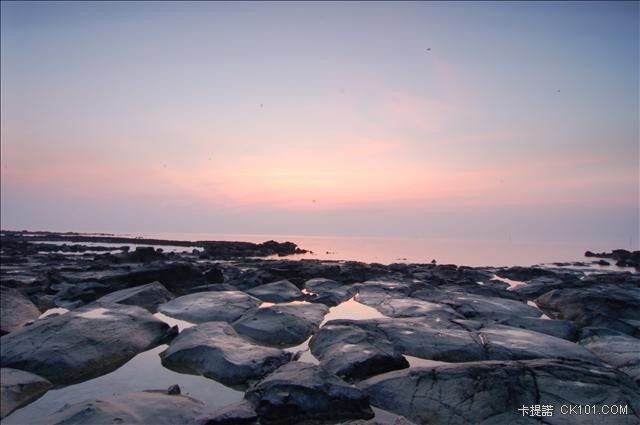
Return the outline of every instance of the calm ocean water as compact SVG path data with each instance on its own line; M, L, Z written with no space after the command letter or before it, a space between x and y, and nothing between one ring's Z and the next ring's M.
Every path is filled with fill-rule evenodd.
M583 256L586 250L601 252L619 248L630 249L629 242L616 245L603 242L534 242L503 240L461 240L413 238L361 237L286 235L225 234L207 233L140 233L128 235L177 240L217 240L262 242L272 239L278 241L292 241L302 248L313 251L314 253L294 256L301 259L352 260L387 264L395 262L429 262L434 259L440 264L449 263L473 266L493 266L530 265L556 262L593 261Z

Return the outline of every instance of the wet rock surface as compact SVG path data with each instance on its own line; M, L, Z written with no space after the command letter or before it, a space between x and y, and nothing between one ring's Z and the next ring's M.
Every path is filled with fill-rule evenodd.
M50 389L52 385L49 381L41 377L31 373L16 369L8 368L2 368L0 371L0 418L3 418L16 409L25 405L38 398Z
M316 331L329 309L324 304L298 303L282 303L256 309L250 311L233 323L233 327L239 334L260 344L278 347L288 347L300 344Z
M148 311L140 307L115 304L107 306L94 304L57 316L38 320L31 325L20 330L4 336L0 339L0 359L2 367L8 367L28 371L43 377L55 384L70 384L83 381L116 369L135 355L158 345L171 333L168 325L152 316Z
M302 299L304 295L297 287L287 280L282 280L275 282L262 285L248 290L247 293L263 301L277 303L287 302Z
M148 284L113 292L98 299L96 303L107 304L116 303L120 304L141 306L154 314L157 310L158 305L168 302L175 297L160 283L156 281Z
M369 405L368 397L358 388L348 384L329 372L317 366L301 362L292 362L281 367L250 389L246 394L246 398L252 405L259 416L262 423L269 424L282 424L307 423L314 421L338 421L352 419L369 419L375 416Z
M616 404L629 405L630 416L613 416L606 418L614 424L627 424L636 419L640 408L640 393L636 384L625 375L609 368L581 362L553 359L544 360L475 362L436 366L427 368L414 368L383 374L362 382L360 386L369 394L372 405L403 415L418 423L430 424L495 423L535 423L537 418L523 418L520 407L533 405L554 405L557 409L564 404L589 405ZM554 416L545 418L547 424L583 424L585 419L583 415L560 415L556 411Z
M309 345L313 355L320 360L321 366L332 373L344 379L351 381L362 379L378 374L390 371L409 367L409 363L386 337L383 332L376 329L365 329L345 323L332 321L327 323L312 337Z
M233 322L239 318L248 311L257 307L261 304L260 300L240 291L209 291L207 292L200 292L179 297L159 306L158 311L168 316L194 323L202 323L212 321L216 321Z
M40 398L8 415L3 422L16 423L11 416L39 421L160 423L164 420L180 423L408 423L537 423L517 410L523 404L629 404L629 414L606 417L613 423L638 423L638 349L640 330L640 273L618 269L613 258L607 257L608 266L584 262L525 267L468 267L449 264L366 264L361 262L254 258L254 254L279 255L299 249L287 243L246 244L241 242L181 243L183 251L168 249L169 240L152 247L151 240L136 241L94 235L3 232L0 274L3 318L20 318L19 325L1 338L1 366L37 374L57 387ZM91 401L54 402L62 386L98 377L95 382L111 380L126 368L109 373L140 352L130 365L152 354L163 374L169 374L157 395L127 396L146 387L127 388L120 396L116 385L108 394L91 393ZM188 396L192 379L216 387L207 403L228 390L235 394L224 402L235 403L242 395L214 380L248 389L245 401L214 411L179 395L172 385L179 382L182 394ZM546 423L581 423L585 416L553 415ZM356 383L371 395L372 405L385 409L372 418L366 393L351 384ZM150 315L157 310L156 316L183 329L181 334ZM161 349L167 366L187 375L178 376L160 364ZM46 312L48 316L38 320L39 313L56 306L70 309ZM82 245L90 241L112 246ZM18 298L4 297L5 292L18 294ZM299 358L319 365L290 361ZM37 410L46 400L47 412Z
M227 385L241 385L266 375L290 360L291 355L279 349L259 346L239 337L232 327L224 322L208 322L182 331L171 343L168 349L161 354L162 364L172 370L183 373L199 374Z

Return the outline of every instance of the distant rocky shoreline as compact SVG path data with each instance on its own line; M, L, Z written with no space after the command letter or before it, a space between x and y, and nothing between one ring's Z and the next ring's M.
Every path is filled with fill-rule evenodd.
M98 398L64 403L44 416L33 414L29 423L55 424L108 423L292 424L297 423L392 424L538 423L539 417L523 415L522 406L541 405L556 406L554 415L543 419L550 424L584 424L585 416L560 415L561 404L626 406L625 414L606 416L602 423L625 424L640 423L640 275L637 271L640 252L619 250L585 256L612 260L631 271L609 271L564 265L555 267L472 267L442 264L371 264L349 261L293 260L280 257L308 252L291 242L190 242L67 233L1 231L1 330L0 349L3 424L13 424L12 418L38 404L40 398L52 388L61 390L114 372L138 354L166 345L159 357L163 367L179 373L206 377L245 394L239 402L213 409L211 400L182 395L179 386L123 394L107 393ZM179 246L194 249L171 253L147 246L130 249L129 245ZM179 328L168 324L166 318L186 324Z

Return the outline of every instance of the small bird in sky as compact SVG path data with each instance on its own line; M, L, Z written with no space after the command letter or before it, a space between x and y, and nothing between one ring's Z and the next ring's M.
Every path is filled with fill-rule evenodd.
M429 47L425 49L427 50L425 51L431 51L431 48Z
M263 104L261 102L260 107L261 108L263 108Z

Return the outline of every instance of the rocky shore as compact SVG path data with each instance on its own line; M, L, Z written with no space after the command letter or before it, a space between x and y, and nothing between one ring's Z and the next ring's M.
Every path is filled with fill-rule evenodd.
M369 264L346 261L294 260L275 257L304 252L293 243L197 242L151 240L92 235L1 231L1 334L0 344L2 424L20 423L17 415L30 413L31 424L297 424L343 423L348 424L582 424L594 420L590 416L561 414L562 405L624 406L624 414L598 416L596 424L640 424L640 278L636 253L622 250L586 255L612 259L627 270L606 271L582 267L472 267L432 264ZM154 352L160 368L217 382L239 397L222 406L214 392L195 398L176 385L121 393L111 392L72 401L53 398L54 409L36 408L45 397L116 374L136 357ZM524 414L523 406L554 406L551 417ZM183 246L185 252L164 252L167 246Z

